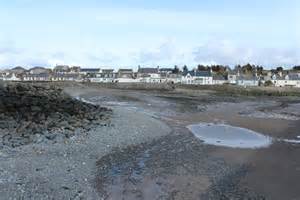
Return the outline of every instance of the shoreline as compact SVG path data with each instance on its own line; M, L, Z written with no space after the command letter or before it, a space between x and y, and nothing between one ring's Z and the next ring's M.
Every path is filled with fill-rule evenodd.
M54 144L41 142L27 145L18 148L6 150L0 150L0 194L2 198L7 199L11 198L40 199L70 199L74 198L95 199L99 199L98 194L95 190L94 183L96 168L95 164L97 160L103 156L108 154L115 148L121 149L127 146L139 144L169 134L171 130L167 125L157 120L142 113L135 112L120 108L116 108L113 112L112 119L113 126L107 127L99 127L84 134L80 134L62 142Z

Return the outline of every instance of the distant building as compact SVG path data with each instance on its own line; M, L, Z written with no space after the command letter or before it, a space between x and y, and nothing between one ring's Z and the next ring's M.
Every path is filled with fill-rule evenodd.
M132 69L119 69L117 74L115 82L119 82L120 83L125 82L123 83L128 82L138 82L138 78L137 80L135 74Z
M228 81L224 76L220 75L213 75L213 85L222 85L230 83Z
M237 85L242 86L247 86L251 87L255 86L259 86L260 82L259 78L257 76L253 75L241 75L237 77Z
M174 73L170 73L166 75L166 82L171 83L176 83L174 84L178 83L181 83L182 81L182 79L183 75L179 73L179 74Z
M78 82L81 81L81 77L80 74L74 74L66 73L68 74L55 73L57 74L53 74L51 77L51 81L74 81Z
M58 73L63 74L70 72L70 69L68 65L56 65L56 66L53 70L54 73Z
M234 85L238 84L237 83L237 78L239 74L240 73L234 70L233 71L229 71L227 77L228 83Z
M2 75L2 76L1 80L6 81L21 81L22 80L20 76L21 75L18 75L14 73L8 73L10 74L6 74Z
M173 73L174 68L159 68L159 73L162 74L169 74Z
M192 71L184 72L183 74L181 83L184 84L204 85L212 85L213 83L213 79L212 75L210 71L202 71L194 70Z
M279 74L273 74L271 80L274 86L277 87L295 87L299 88L300 86L300 74L298 73L290 73L285 75Z
M95 73L96 74L100 72L100 68L81 68L80 70L80 74L86 75L90 77L95 77Z
M38 74L27 74L23 75L23 81L36 81L38 82L51 81L51 78L49 73L40 73Z
M110 83L114 82L114 79L115 81L117 75L114 71L113 69L101 69L103 70L99 70L101 71L95 75L95 77L90 78L90 81L93 82Z
M159 72L159 68L140 68L140 66L137 73L137 77L141 82L152 83L160 83L162 82L161 77Z
M71 66L70 69L70 73L80 73L81 69L81 67L79 66Z

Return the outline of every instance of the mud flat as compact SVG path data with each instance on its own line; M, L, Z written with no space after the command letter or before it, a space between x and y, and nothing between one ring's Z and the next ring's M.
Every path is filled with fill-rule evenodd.
M122 96L129 97L116 107L137 107L144 112L153 113L156 117L169 125L173 131L169 135L151 142L131 146L121 149L117 149L112 153L99 159L97 163L98 170L96 181L96 188L102 198L113 199L123 198L128 199L273 199L298 199L300 195L297 184L300 178L299 167L299 143L287 143L290 141L299 140L299 120L292 117L300 113L298 105L300 101L299 97L283 96L235 96L223 94L217 94L213 91L191 90L179 89L162 93L154 91L128 91L113 89L115 90L100 90L92 92L89 96L106 95L113 99L118 99ZM263 148L234 148L212 144L207 144L192 134L185 126L198 123L207 123L226 124L233 127L238 127L259 133L269 138L275 138L272 144ZM277 117L266 117L254 115L244 115L244 113L254 113L261 112ZM284 114L284 118L278 116L272 113Z

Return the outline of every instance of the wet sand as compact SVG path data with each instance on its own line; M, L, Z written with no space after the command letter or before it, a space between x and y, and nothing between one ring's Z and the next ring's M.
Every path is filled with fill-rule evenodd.
M298 186L300 175L300 145L276 141L269 148L253 149L243 149L213 146L204 144L186 129L187 125L203 122L219 122L252 130L274 138L295 139L299 136L300 121L292 118L300 114L299 99L286 97L262 97L258 98L246 97L234 98L230 96L219 96L209 92L197 93L187 96L179 91L171 92L127 91L121 90L101 89L92 92L85 97L99 96L107 98L107 103L114 107L121 106L135 112L143 112L168 124L174 130L171 134L155 141L138 146L132 146L121 150L117 150L106 158L100 159L97 164L99 171L96 180L99 193L108 199L116 199L120 198L129 199L281 199L300 199L300 193ZM110 170L116 166L121 169L113 176L109 176ZM132 169L137 170L140 175L131 179ZM259 115L254 115L258 111L271 116L263 118ZM145 164L139 165L141 158ZM100 170L104 166L109 166L104 170Z

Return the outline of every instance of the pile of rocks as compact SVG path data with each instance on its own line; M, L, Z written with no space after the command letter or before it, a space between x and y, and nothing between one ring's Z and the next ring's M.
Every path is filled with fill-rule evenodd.
M109 117L112 110L95 105L88 104L72 98L63 92L61 88L44 84L16 83L2 83L0 86L0 136L2 139L2 145L15 147L35 142L41 135L50 140L54 140L58 136L68 138L75 134L75 130L85 131L95 125L100 125L105 126L109 124Z

